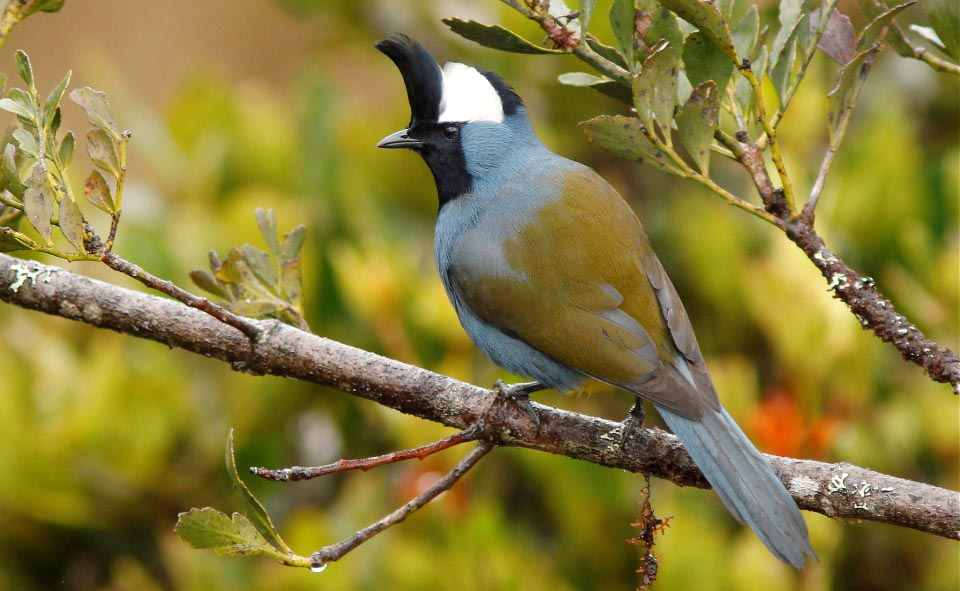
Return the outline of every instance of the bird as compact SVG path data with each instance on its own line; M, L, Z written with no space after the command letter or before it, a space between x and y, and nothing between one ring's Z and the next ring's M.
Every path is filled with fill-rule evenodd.
M656 255L637 216L617 190L590 168L552 152L536 135L522 99L495 73L454 61L441 66L424 47L404 34L392 33L374 46L394 62L402 76L411 112L407 127L380 140L377 147L412 149L422 157L434 178L439 202L433 249L441 281L467 335L494 362L511 373L536 379L529 391L543 386L570 393L599 382L651 402L734 517L749 526L776 557L800 570L815 555L801 511L772 469L721 404L680 297Z

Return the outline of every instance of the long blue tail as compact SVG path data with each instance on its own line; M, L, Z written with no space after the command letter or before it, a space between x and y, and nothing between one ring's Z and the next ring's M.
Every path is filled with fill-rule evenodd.
M721 408L719 413L705 408L700 420L692 420L658 407L659 412L669 427L677 436L730 512L740 521L748 524L774 555L799 569L805 565L805 556L817 557L809 541L807 526L796 504L767 463L727 412Z

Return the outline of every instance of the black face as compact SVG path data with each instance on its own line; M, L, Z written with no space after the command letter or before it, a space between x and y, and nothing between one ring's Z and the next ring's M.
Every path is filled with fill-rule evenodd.
M425 123L416 125L407 132L411 139L419 141L419 146L410 146L421 155L433 174L437 188L440 207L471 189L472 178L467 171L465 158L460 135L463 123Z

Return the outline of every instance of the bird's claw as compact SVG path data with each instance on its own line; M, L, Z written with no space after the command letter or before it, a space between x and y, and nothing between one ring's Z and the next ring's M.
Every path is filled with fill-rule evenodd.
M505 384L502 380L497 379L492 389L497 392L498 396L515 404L524 411L535 425L538 436L541 429L541 423L539 414L534 407L530 399L530 393L547 388L539 382L531 382L511 384Z

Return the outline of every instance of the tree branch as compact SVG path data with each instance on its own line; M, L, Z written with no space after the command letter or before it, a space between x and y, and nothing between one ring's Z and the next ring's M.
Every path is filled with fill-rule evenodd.
M64 271L0 254L0 301L148 339L228 362L234 370L258 374L271 374L329 386L409 414L463 430L483 418L486 422L485 435L498 445L529 448L666 479L681 486L709 486L675 437L658 429L636 429L624 440L622 424L535 404L541 420L540 433L524 411L513 405L504 405L493 392L299 330L276 321L256 322L263 330L263 338L256 341L207 314L172 300L125 289ZM889 523L953 539L960 539L960 495L953 491L878 473L848 464L829 464L815 461L766 456L801 508L833 517Z

